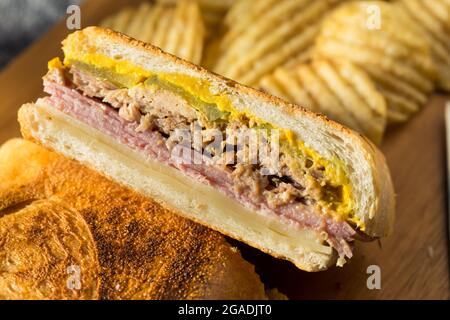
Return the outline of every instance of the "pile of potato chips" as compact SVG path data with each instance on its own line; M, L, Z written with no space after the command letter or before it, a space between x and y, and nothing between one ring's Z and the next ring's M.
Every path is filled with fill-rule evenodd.
M431 93L437 88L450 92L450 0L399 0L389 1L321 0L158 0L144 2L137 8L126 8L102 21L101 25L116 30L157 46L168 52L195 63L244 84L255 87L327 116L365 135L375 142L380 144L387 125L406 121L412 115L425 105Z

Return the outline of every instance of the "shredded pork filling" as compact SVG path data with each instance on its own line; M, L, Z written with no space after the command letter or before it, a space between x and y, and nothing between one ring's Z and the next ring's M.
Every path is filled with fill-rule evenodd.
M205 144L192 148L192 155L202 158L202 163L181 163L171 158L171 150L179 141L174 129L186 129L190 130L199 125L206 137L205 119L194 110L184 98L168 90L154 86L137 85L131 88L121 88L104 79L100 79L86 71L72 66L69 71L55 68L49 71L44 80L45 91L50 94L49 101L53 106L96 129L116 138L122 143L158 161L181 171L200 182L210 185L249 208L273 213L290 223L296 223L301 227L321 231L324 241L328 242L339 254L341 260L353 256L350 244L355 236L355 231L346 221L338 221L327 214L317 204L319 200L324 198L324 168L318 167L308 158L299 170L293 170L290 164L293 160L289 155L280 154L279 174L263 175L260 170L272 169L270 161L256 164L237 163L230 164L222 157L227 157L226 151L218 157L214 157L214 151L205 153L205 148L210 141L205 137ZM248 127L246 123L231 122L218 125L223 132L227 129L244 129ZM339 197L339 190L333 190L333 197ZM243 147L236 154L249 152Z

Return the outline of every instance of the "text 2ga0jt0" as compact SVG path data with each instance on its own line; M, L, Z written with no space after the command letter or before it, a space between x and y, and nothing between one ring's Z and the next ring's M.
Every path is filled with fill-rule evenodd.
M209 306L190 306L188 304L179 307L178 311L178 315L201 315L207 318L213 315L242 315L254 316L254 317L258 316L269 315L272 313L272 309L271 305L259 304L260 305L242 304L234 304L228 305L224 304L219 307Z

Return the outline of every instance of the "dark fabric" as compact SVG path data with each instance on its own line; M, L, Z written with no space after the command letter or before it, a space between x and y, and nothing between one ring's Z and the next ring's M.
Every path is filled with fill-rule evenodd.
M0 68L2 68L5 64L25 47L47 30L57 21L63 17L66 13L67 7L72 4L79 4L81 0L0 0Z

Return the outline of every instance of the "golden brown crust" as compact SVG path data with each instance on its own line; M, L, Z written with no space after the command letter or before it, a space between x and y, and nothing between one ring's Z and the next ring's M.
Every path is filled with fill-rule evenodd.
M153 202L108 180L95 172L32 143L16 138L0 148L0 234L10 234L11 239L29 239L28 246L43 243L42 248L53 243L62 244L63 235L92 240L84 241L85 246L92 241L96 255L83 256L89 268L84 267L81 259L71 258L66 261L80 265L82 273L98 268L99 272L82 284L82 288L92 288L85 294L72 295L65 288L67 277L65 260L59 261L61 267L52 271L53 291L45 291L39 296L28 291L20 295L13 295L0 284L0 296L6 298L45 298L52 299L71 298L140 299L265 299L263 286L251 265L243 260L238 253L217 233L176 215ZM17 231L13 236L7 229L13 221L24 221L28 230L45 225L47 233L55 235L51 243L46 237L29 238ZM30 285L18 273L10 272L7 277L0 273L0 281L26 287ZM26 247L23 242L15 241L7 248L0 245L0 256ZM49 255L48 251L31 251L40 255L35 260L41 262ZM55 208L63 212L65 224L54 217ZM86 226L69 229L60 226L76 223ZM76 256L70 246L65 245L67 257ZM50 274L50 269L43 268L39 276ZM36 280L34 275L35 269L30 269L31 280ZM45 219L39 225L35 219ZM98 281L98 293L94 290Z
M98 272L98 266L96 248L87 224L79 213L69 209L52 199L30 201L28 205L20 207L14 214L6 214L0 220L0 251L0 299L71 299L94 299L98 297L99 280L97 276ZM77 287L80 283L74 277L80 269L82 273L83 284ZM80 290L70 290L76 288Z

